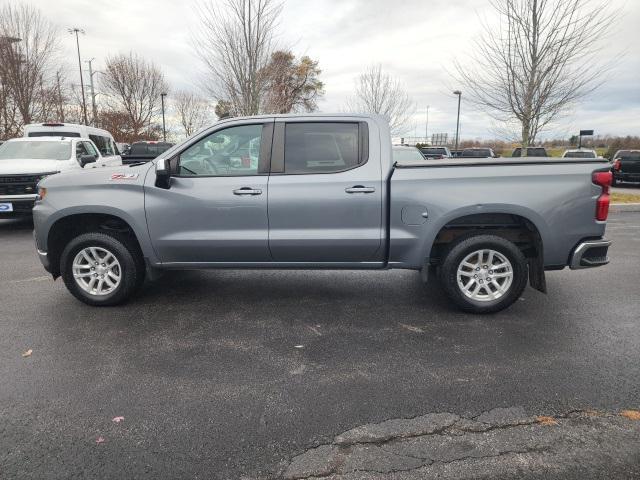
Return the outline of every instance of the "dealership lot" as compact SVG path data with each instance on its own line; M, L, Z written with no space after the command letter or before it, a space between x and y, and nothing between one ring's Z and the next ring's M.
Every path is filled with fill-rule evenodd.
M377 272L224 271L178 272L147 284L136 299L123 307L96 309L81 304L68 294L61 281L52 282L37 261L29 222L0 221L0 417L0 478L244 478L273 477L287 470L292 459L318 445L330 444L335 436L361 425L442 412L472 418L500 407L527 416L563 416L572 410L595 411L614 416L623 409L640 409L640 321L640 212L621 212L611 216L606 236L613 240L611 265L595 270L549 272L549 296L528 289L514 307L493 316L470 316L453 309L436 286L423 287L416 272L397 271ZM617 430L607 424L602 438L613 443ZM629 464L622 474L636 475L638 465ZM593 466L607 472L607 461Z

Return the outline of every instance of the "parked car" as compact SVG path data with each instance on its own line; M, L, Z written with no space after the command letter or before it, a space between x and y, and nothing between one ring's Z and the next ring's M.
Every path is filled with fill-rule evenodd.
M597 158L598 156L595 150L589 149L584 149L580 148L578 149L569 149L564 152L561 158Z
M437 146L435 147L425 147L419 148L424 157L428 159L436 159L449 158L451 157L451 153L447 147L443 147Z
M133 142L125 155L123 155L123 163L128 164L142 162L146 162L154 159L174 145L173 143L154 141L141 141L137 142Z
M460 156L466 158L495 158L497 157L493 150L489 148L465 148Z
M525 157L549 157L548 153L544 147L528 147L525 153L526 153ZM513 151L511 157L522 157L522 147L516 147Z
M419 149L415 147L406 145L394 145L392 150L394 162L401 161L424 161L425 158Z
M402 269L421 270L424 282L435 267L447 296L464 311L480 313L496 312L518 300L528 280L535 289L545 292L545 270L594 267L608 263L607 253L610 242L603 238L609 206L610 165L603 159L568 159L564 162L503 159L454 159L435 162L394 162L389 125L380 115L291 115L223 119L146 164L74 174L54 175L41 180L34 215L35 237L39 259L54 278L61 275L70 293L89 305L114 305L129 299L143 282L148 268L150 276L159 270L206 268Z
M48 136L73 138L74 137L92 140L103 158L110 160L114 160L119 162L121 158L112 135L106 130L84 125L65 123L44 123L40 124L29 124L24 127L24 137L44 137Z
M615 185L622 182L640 183L640 150L619 150L613 157L612 165L613 183Z
M4 218L30 214L37 194L37 184L42 178L59 172L122 165L118 157L104 158L91 140L84 138L47 137L39 137L17 138L6 141L0 148L0 217Z

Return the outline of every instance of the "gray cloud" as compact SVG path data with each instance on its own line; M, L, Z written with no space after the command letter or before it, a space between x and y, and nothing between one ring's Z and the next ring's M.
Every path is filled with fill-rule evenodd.
M423 135L427 104L430 106L429 132L454 132L456 100L449 92L456 84L449 72L454 57L464 60L482 26L478 19L490 13L488 0L407 0L392 2L388 0L289 0L285 2L278 41L284 45L293 44L296 53L309 55L320 60L327 94L319 106L325 111L339 111L352 91L355 77L371 63L380 63L401 80L415 100L418 107L414 119L416 133ZM84 28L88 34L80 39L83 58L97 58L94 67L100 69L107 55L133 50L160 65L175 88L197 88L202 67L194 54L190 39L198 20L194 0L112 0L97 2L90 0L56 0L55 5L49 0L31 0L62 29L73 25ZM600 133L639 134L640 130L640 32L637 27L640 22L640 1L611 0L611 5L621 7L623 12L602 52L606 58L613 58L624 51L626 56L614 62L612 71L606 72L608 80L597 93L585 99L550 132L548 136L562 135L577 128L594 127ZM492 137L493 131L488 116L463 102L462 133L463 137ZM62 38L71 79L75 63L73 37L66 35Z

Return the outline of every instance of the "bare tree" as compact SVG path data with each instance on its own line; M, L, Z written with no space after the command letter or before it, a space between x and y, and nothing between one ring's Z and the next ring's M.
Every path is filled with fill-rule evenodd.
M180 122L186 137L189 137L206 125L210 119L210 105L205 99L191 92L183 91L178 91L173 95L175 108L180 119Z
M289 51L280 50L273 53L269 63L263 72L266 79L266 89L264 97L262 110L267 113L278 113L282 114L294 111L302 111L311 112L317 110L317 101L324 93L324 84L318 78L321 72L316 61L307 56L303 56L297 62L294 55Z
M168 87L161 70L152 62L146 61L133 53L127 55L121 54L107 58L105 70L102 80L102 88L107 97L105 102L112 111L127 113L132 136L135 137L150 129L152 119L159 114L160 94L167 91Z
M3 102L8 109L7 115L10 115L11 105L20 113L19 127L47 114L48 109L47 96L42 93L53 85L55 58L59 51L59 34L57 28L50 22L44 18L39 10L27 4L4 3L0 8L0 77L5 95ZM6 117L4 123L9 123Z
M516 124L523 147L532 144L540 132L578 100L595 90L602 82L602 71L595 57L615 16L607 7L607 2L595 2L591 0L492 0L491 4L498 15L498 25L485 25L484 33L476 43L476 52L472 57L473 68L457 62L457 73L470 95L470 100L507 126Z
M378 64L371 67L357 78L355 95L347 101L347 110L362 113L373 113L383 115L388 121L393 135L400 134L406 131L408 122L415 111L415 104L399 82L389 74L383 71L382 66Z
M266 84L266 77L262 74L270 59L273 48L273 39L278 19L282 9L281 4L274 0L230 0L220 1L208 0L199 5L199 15L202 20L193 40L195 50L206 66L207 73L205 87L216 100L224 100L231 103L233 111L240 115L254 115L259 113Z

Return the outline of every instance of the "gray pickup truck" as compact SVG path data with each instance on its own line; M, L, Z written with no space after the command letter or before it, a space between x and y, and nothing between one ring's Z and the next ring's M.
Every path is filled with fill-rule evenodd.
M37 251L43 265L56 278L61 275L70 293L90 305L113 305L128 300L145 279L161 270L210 268L405 269L420 271L424 282L435 272L449 298L466 312L485 313L501 310L518 299L529 280L532 287L545 292L545 270L593 267L607 264L609 242L603 238L609 206L610 165L603 159L445 159L441 161L393 162L389 127L381 117L368 115L285 115L226 119L201 132L147 164L56 175L41 180L33 213Z

